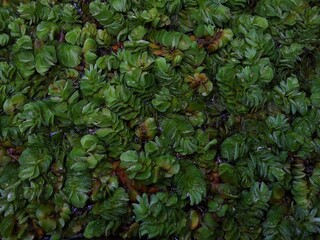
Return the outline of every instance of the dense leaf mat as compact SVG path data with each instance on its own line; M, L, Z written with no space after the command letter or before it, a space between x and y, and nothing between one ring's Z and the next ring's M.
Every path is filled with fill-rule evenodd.
M79 1L47 0L29 1L1 0L0 16L0 239L63 239L82 238L113 239L230 239L320 239L320 4L318 0L86 0Z

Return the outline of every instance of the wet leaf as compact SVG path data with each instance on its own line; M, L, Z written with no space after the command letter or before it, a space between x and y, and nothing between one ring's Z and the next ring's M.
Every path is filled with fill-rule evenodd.
M70 44L64 43L60 45L59 45L57 49L58 53L57 53L59 61L66 67L75 67L80 64L81 60L80 56L81 56L82 51L80 47Z

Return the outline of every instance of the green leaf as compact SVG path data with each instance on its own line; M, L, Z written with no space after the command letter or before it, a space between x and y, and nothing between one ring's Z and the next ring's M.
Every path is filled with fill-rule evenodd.
M167 238L172 235L178 235L183 231L187 224L186 215L181 209L184 205L182 202L179 202L177 196L174 194L169 195L168 193L157 193L151 195L149 201L147 194L143 194L142 196L138 196L137 199L138 203L133 204L134 208L133 211L135 215L136 220L141 223L139 227L139 234L142 236L147 235L148 238L161 237L162 236Z
M46 233L51 233L56 229L57 225L56 221L48 217L44 219L42 219L39 221L39 225L43 228Z
M84 237L88 238L99 237L103 236L105 232L107 226L107 222L103 219L102 218L98 218L97 220L90 221L86 227L84 233Z
M230 161L237 160L237 159L242 157L246 151L246 147L245 140L244 136L241 134L235 134L225 139L221 146L221 154L222 156Z
M66 67L70 67L71 68L75 67L80 64L81 60L81 56L82 50L79 46L76 46L71 44L65 43L60 44L57 49L58 53L58 58L61 63Z
M33 45L31 37L27 35L25 35L16 40L15 44L13 46L13 51L17 52L21 50L31 50L33 49Z
M8 34L2 34L4 33L0 34L0 46L3 47L9 42L9 38L10 38Z
M177 141L174 145L175 151L184 155L188 155L192 154L196 152L198 148L196 139L192 138L186 138L182 137L178 143Z
M138 153L136 151L130 150L129 151L122 153L120 157L121 161L128 162L137 162L138 160Z
M2 218L0 226L0 232L2 236L6 238L10 238L14 229L14 218L13 213Z
M270 200L272 193L272 192L264 182L260 183L255 183L253 187L252 186L251 191L252 201L255 202L261 201L265 202L268 202Z
M97 146L98 142L98 138L94 135L86 135L82 137L80 141L82 146L82 148L83 148L88 152L93 151Z
M55 23L47 21L43 21L37 26L37 30L36 34L38 38L38 39L46 41L47 39L54 40L55 36L58 31L59 30L57 25Z
M47 46L49 45L45 46L36 53L35 58L35 65L37 72L43 75L53 66L57 63L56 51L54 46Z
M230 183L236 186L240 185L239 184L239 180L238 175L235 168L231 165L226 163L220 163L219 166L218 170L220 177L224 183Z
M70 203L74 206L78 208L83 208L86 204L88 197L89 199L88 194L90 190L91 184L91 180L90 176L85 174L86 175L83 175L67 176L66 182L64 187L64 191L65 191L69 198Z
M181 169L180 172L176 175L174 179L176 184L178 193L182 196L183 199L189 198L190 202L190 205L199 204L202 200L202 199L206 197L206 184L202 171L199 169L194 165L190 163L186 163Z
M157 151L158 149L159 151L159 148L156 142L150 141L148 141L145 145L144 147L145 149L146 154L151 154Z
M127 5L127 3L128 5L127 0L111 0L110 3L111 5L116 11L121 12L125 12L127 7L128 7Z
M22 179L33 179L37 177L38 177L41 172L44 173L49 169L52 159L52 157L46 149L36 148L27 148L27 149L23 151L19 159L20 166L19 171L19 177Z
M81 33L81 28L77 27L68 32L67 33L65 36L65 38L66 42L67 42L73 45L77 44L79 40Z
M95 205L93 209L93 213L98 215L102 217L104 220L109 221L121 221L128 211L128 206L129 196L125 190L123 188L119 187L105 200L99 203L95 204Z

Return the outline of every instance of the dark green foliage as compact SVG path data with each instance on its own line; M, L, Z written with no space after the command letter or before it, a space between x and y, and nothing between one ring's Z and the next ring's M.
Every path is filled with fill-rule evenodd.
M0 239L68 239L83 238L106 239L224 239L228 240L275 239L320 239L320 2L314 0L100 0L1 0L0 5Z
M192 205L199 204L206 196L206 183L204 180L203 173L197 168L192 164L188 163L187 164L183 164L183 166L180 171L175 177L175 182L177 189L178 194L181 195L182 199L184 199L188 198L190 201L190 205Z
M111 234L116 232L116 230L120 227L121 223L125 218L128 212L128 202L129 200L128 195L123 188L117 188L108 198L100 203L95 204L92 210L92 214L93 214L96 220L90 221L85 230L84 234L85 238L100 237L105 234L107 236Z
M186 226L186 218L185 214L181 208L186 204L180 200L177 195L170 195L167 193L158 193L154 195L153 194L149 200L146 194L138 197L138 204L133 204L134 208L134 213L137 221L141 223L139 230L139 235L142 236L147 235L149 238L160 237L160 236L167 237L171 235L180 235Z

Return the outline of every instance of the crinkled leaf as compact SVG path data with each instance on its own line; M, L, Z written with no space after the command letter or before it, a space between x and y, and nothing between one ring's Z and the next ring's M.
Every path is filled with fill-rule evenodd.
M75 67L80 64L81 60L81 56L82 50L80 47L70 44L66 43L61 43L63 44L59 45L57 49L58 53L58 58L61 63L66 67L71 67L71 68Z

